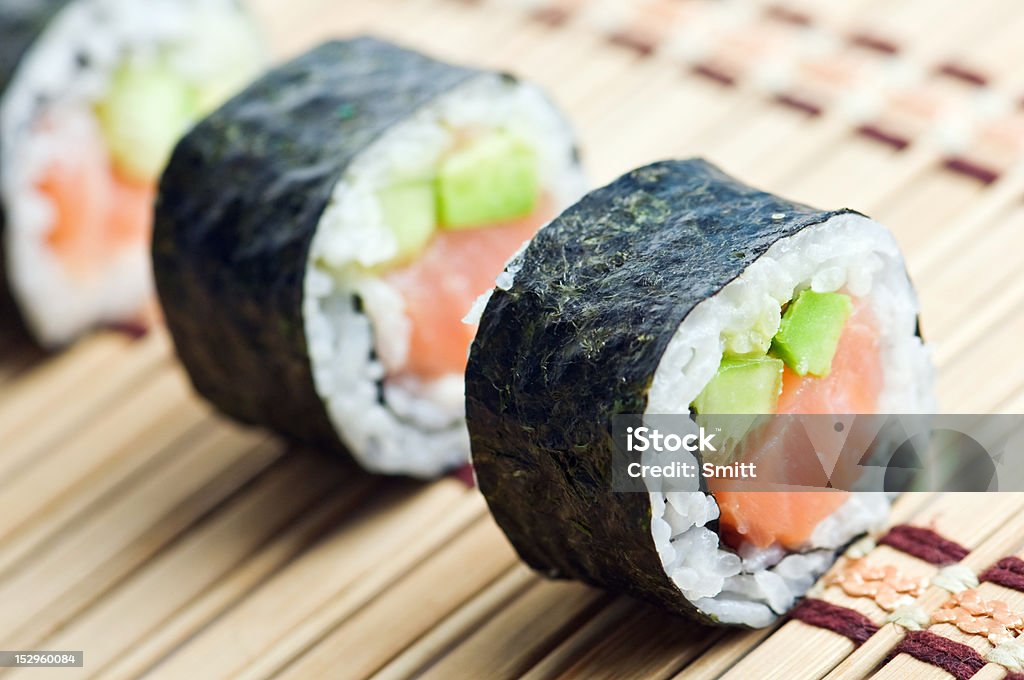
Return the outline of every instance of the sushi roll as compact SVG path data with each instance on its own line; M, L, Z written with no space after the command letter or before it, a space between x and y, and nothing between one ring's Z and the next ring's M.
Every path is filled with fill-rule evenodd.
M646 599L675 612L723 624L765 627L786 611L831 563L838 548L886 519L889 501L884 493L716 490L713 484L687 491L655 491L647 481L638 494L615 491L613 419L623 415L699 417L706 414L883 413L930 412L933 406L930 356L917 331L917 302L895 240L881 225L852 210L823 212L744 186L703 160L667 161L640 168L591 193L546 226L508 266L482 310L467 370L467 417L476 479L497 521L525 562L552 577L576 579Z
M157 289L176 348L198 391L227 414L321 448L347 452L370 471L430 477L468 461L468 439L464 419L463 375L474 329L461 322L479 295L489 289L511 255L543 225L582 194L584 187L571 130L561 114L539 89L508 75L450 65L371 37L326 43L269 73L195 127L176 149L160 184L153 251Z
M262 43L251 20L230 0L0 0L0 222L6 291L15 300L27 325L42 346L59 347L96 325L138 325L152 319L155 306L148 255L156 181L176 140L192 122L216 106L256 74L264 62Z

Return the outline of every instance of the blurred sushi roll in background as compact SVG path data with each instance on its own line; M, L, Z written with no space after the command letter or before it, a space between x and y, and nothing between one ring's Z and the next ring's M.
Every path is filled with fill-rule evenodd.
M264 67L263 44L251 19L231 0L0 0L0 217L7 284L30 330L43 346L59 347L94 326L148 323L155 316L149 250L155 185L175 142L193 122L223 102Z
M178 352L200 394L241 421L268 426L297 440L349 453L370 471L428 477L465 463L469 453L464 418L464 370L474 329L462 321L479 295L489 289L511 255L544 224L585 190L572 132L563 116L540 90L509 75L456 67L370 37L327 43L268 74L194 128L176 149L160 184L153 251L158 293Z
M880 526L888 515L889 497L881 493L759 491L717 487L712 479L695 491L618 492L613 485L613 417L620 415L796 414L933 412L933 374L928 350L917 333L917 301L896 242L884 227L853 210L823 212L744 186L703 160L661 162L641 168L590 194L546 226L508 266L482 312L467 371L467 417L477 481L497 521L524 560L545 575L577 579L653 601L670 610L723 624L767 626L794 604L834 560L836 551L857 535ZM746 449L759 466L788 465L789 457L768 458Z

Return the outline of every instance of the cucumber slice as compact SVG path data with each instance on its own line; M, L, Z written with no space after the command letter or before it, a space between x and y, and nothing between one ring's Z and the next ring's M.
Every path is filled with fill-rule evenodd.
M536 206L540 192L536 156L530 148L507 133L497 132L480 138L446 158L440 168L438 180L438 200L441 225L448 229L470 228L520 218L532 213Z
M779 330L773 341L772 351L800 376L810 374L820 377L827 376L844 327L853 307L850 296L838 293L819 293L806 289L791 303L783 316Z
M693 405L698 414L771 414L775 412L782 387L783 361L769 356L754 359L732 358L723 359L717 373L698 396Z
M126 176L140 181L151 182L160 175L176 142L198 113L196 94L190 86L164 65L126 62L115 71L109 92L104 100L97 105L96 110L101 129L116 166Z
M432 180L404 182L392 185L379 191L377 196L383 215L384 222L394 234L398 243L398 259L408 259L420 253L426 246L435 230L436 222L436 199Z

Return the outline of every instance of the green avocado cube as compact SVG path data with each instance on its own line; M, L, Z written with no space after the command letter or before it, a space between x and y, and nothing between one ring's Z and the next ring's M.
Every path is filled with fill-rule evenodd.
M802 377L808 374L820 377L827 376L831 369L832 360L847 320L852 312L853 305L850 296L838 293L819 293L806 289L790 304L782 318L779 330L773 339L772 352L784 361L795 372Z
M436 199L432 180L417 181L413 180L391 185L379 191L377 196L385 224L392 232L396 238L398 245L397 259L403 260L412 258L424 250L435 231L436 223Z
M722 361L716 374L692 404L699 414L771 414L775 412L782 386L783 361L769 356L751 359L726 357Z
M441 227L448 229L472 228L523 217L532 213L536 206L540 191L536 156L528 146L507 133L499 132L481 137L448 156L441 164L437 184Z
M125 62L114 72L110 88L103 100L97 104L96 111L102 133L117 168L127 176L142 181L150 182L159 177L177 141L197 115L198 109L197 96L191 86L169 69L166 65Z

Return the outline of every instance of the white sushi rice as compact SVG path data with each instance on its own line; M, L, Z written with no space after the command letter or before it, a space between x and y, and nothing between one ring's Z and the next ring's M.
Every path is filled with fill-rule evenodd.
M867 303L877 319L884 383L878 406L879 413L933 412L933 373L929 353L915 333L918 305L895 240L883 226L859 215L843 214L777 243L720 292L697 306L677 329L659 364L649 394L647 414L687 413L692 402L716 373L724 353L725 338L764 323L778 324L779 308L806 288L828 293L842 289ZM888 513L889 499L881 493L857 493L817 526L803 551L791 554L777 545L761 551L748 545L737 552L721 544L719 535L706 526L720 514L713 498L701 492L658 492L651 492L652 536L667 573L683 595L700 610L724 623L765 627L791 606L833 562L835 551L860 533L882 526Z
M247 16L230 0L76 0L60 11L26 54L0 103L0 193L6 216L5 244L7 276L28 324L43 345L63 345L97 324L123 322L137 318L153 296L148 247L128 248L87 276L77 276L54 254L46 240L54 221L54 205L36 186L55 160L74 155L76 149L101 135L92 107L109 91L111 76L126 54L141 60L154 59L165 46L179 47L170 64L185 80L200 83L220 78L244 78L258 70L264 59L260 40ZM44 110L61 120L60 132L39 130L37 123Z
M464 419L463 376L457 373L430 381L390 378L407 360L411 330L401 294L370 269L393 259L399 247L393 234L384 223L377 192L402 177L429 177L455 141L459 129L503 129L529 146L538 157L541 183L560 210L577 200L587 187L576 158L573 133L563 117L537 87L489 73L471 79L383 134L352 163L334 191L312 244L305 281L304 322L315 386L341 439L364 467L377 472L429 477L468 461L469 445Z

